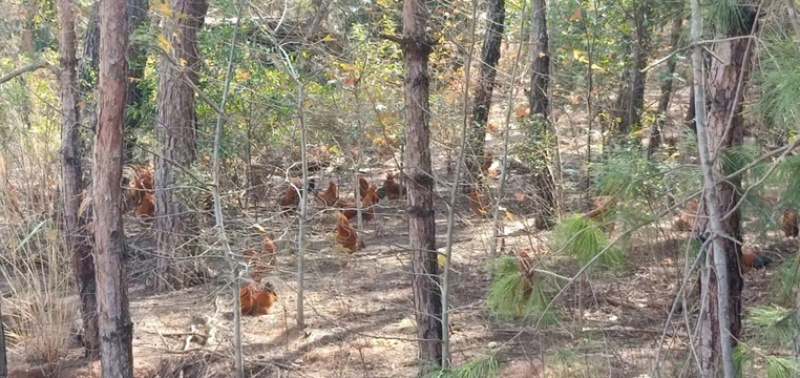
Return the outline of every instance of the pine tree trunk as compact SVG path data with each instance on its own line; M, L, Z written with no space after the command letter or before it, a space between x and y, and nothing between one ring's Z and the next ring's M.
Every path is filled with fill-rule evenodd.
M442 309L435 239L435 223L433 203L434 185L431 162L429 118L429 81L428 64L431 47L431 42L426 33L428 14L425 2L417 0L403 0L403 25L404 79L406 138L405 162L408 190L408 207L410 248L412 252L412 283L419 342L419 357L422 361L419 372L420 377L426 375L442 364L442 331L441 317Z
M104 377L133 377L132 335L133 325L130 318L127 288L124 235L121 210L122 192L120 184L122 175L122 135L124 124L125 102L127 78L126 67L127 35L124 0L102 0L100 6L100 49L99 110L94 152L93 191L95 254L97 271L99 332L101 343L101 364Z
M63 216L62 229L73 259L73 266L79 291L80 307L84 330L85 355L93 359L99 357L99 348L97 316L97 304L94 262L85 227L85 217L80 216L79 211L84 186L82 168L82 152L79 128L79 110L77 98L76 41L74 11L75 5L72 0L58 0L60 83L61 119L62 144L61 148L62 184L60 191L63 205Z
M126 97L126 106L138 110L142 103L143 89L140 84L143 78L147 59L147 52L145 44L133 42L129 45L128 52L129 71L128 74L130 79ZM148 7L148 0L126 0L129 38L146 20ZM134 130L137 129L141 121L141 117L135 116L131 118L126 111L125 126L126 131L124 143L125 155L125 161L132 161L134 154L134 149L137 143L137 139Z
M648 158L652 157L655 151L661 146L662 140L662 128L668 114L668 110L673 89L674 75L676 70L677 56L674 55L668 59L666 68L665 77L661 83L661 92L657 108L657 117L652 127L647 150L647 154ZM673 17L671 34L670 35L670 47L673 54L678 48L680 41L683 19L683 8L676 10Z
M89 17L83 41L82 55L78 69L79 74L80 102L84 103L80 116L81 123L88 129L94 130L97 124L97 107L95 102L90 102L90 93L95 91L97 87L97 74L99 55L99 42L100 38L99 27L99 1L96 1L91 7L89 11ZM88 142L88 137L84 138L83 142Z
M550 68L549 41L547 26L546 0L532 0L531 36L532 40L532 74L528 101L531 115L529 132L534 133L533 137L539 144L534 150L533 168L534 172L534 185L537 195L541 200L537 207L540 211L537 222L540 227L547 227L555 213L554 181L550 168L549 154L553 147L549 117L550 113L548 93Z
M736 206L739 200L740 178L732 180L721 180L716 183L717 211L721 218L721 232L726 236L718 236L709 253L723 254L727 262L725 274L711 272L701 286L701 297L706 299L705 307L708 314L701 318L699 348L702 368L707 375L717 372L720 362L720 348L727 348L720 341L720 325L716 323L721 311L727 311L731 343L733 348L742 332L741 316L742 306L741 297L743 282L740 272L741 244L743 240L740 219L740 211ZM708 105L706 134L710 161L723 168L718 177L730 174L735 167L719 163L720 157L725 151L742 144L745 130L741 113L744 92L749 76L749 39L736 38L750 33L755 21L754 11L740 2L743 16L743 26L734 26L718 34L713 49L714 58L711 63L706 96ZM719 309L717 296L717 275L727 277L728 309ZM702 238L713 235L711 224L706 217L699 217L698 229ZM709 209L703 209L706 215L710 215Z
M472 122L470 123L469 154L466 161L468 182L477 182L482 173L481 168L483 162L486 128L497 71L496 67L501 55L500 49L504 32L505 12L505 0L487 0L487 23L482 46L479 77L472 110Z
M181 203L172 188L179 180L176 176L179 171L174 165L187 168L195 161L195 145L196 119L193 88L187 80L197 84L200 65L197 42L197 33L202 26L208 6L206 0L172 0L172 9L176 14L165 20L164 34L170 43L169 58L161 57L158 88L158 105L156 126L161 153L156 159L154 184L155 192L157 247L160 254L157 259L156 276L150 283L151 288L161 292L171 289L180 289L183 285L183 274L175 259L182 254L183 236L187 231L186 207Z
M650 8L649 0L639 0L633 3L633 39L630 43L631 55L631 67L626 76L628 81L618 99L616 107L616 123L615 130L617 143L629 141L629 136L631 132L640 122L643 109L646 73L642 70L646 67L650 49L650 31L647 20L651 17L652 12Z
M4 326L2 321L0 321L0 378L5 378L8 376L7 355L6 351L5 337ZM0 319L2 319L2 308L0 305Z

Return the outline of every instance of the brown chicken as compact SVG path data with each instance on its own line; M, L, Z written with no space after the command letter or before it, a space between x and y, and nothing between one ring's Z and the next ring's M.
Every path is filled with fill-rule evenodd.
M772 261L769 257L751 252L743 252L741 258L741 272L743 275L748 273L750 270L755 269L757 270L765 267L770 265Z
M363 177L359 177L358 179L359 183L359 195L361 199L364 199L367 195L368 190L370 186L367 180Z
M364 243L360 239L355 229L350 224L348 218L343 214L339 213L337 214L336 235L336 242L350 253L357 251L360 249L365 247Z
M293 185L289 185L282 195L278 200L278 205L285 216L295 213L300 203L300 193L296 188L302 187L302 185L298 180L294 180ZM310 179L308 183L308 191L314 192L316 183L314 179Z
M270 287L265 287L263 290L259 290L255 283L249 283L239 289L239 295L242 315L253 316L268 314L270 309L277 300L277 293Z
M146 193L153 193L153 174L149 167L145 166L141 166L136 169L132 177L128 183L123 195L124 196L125 210L126 211L136 210L144 198Z
M605 231L609 231L614 229L614 224L611 220L611 213L615 205L612 196L602 196L596 198L592 203L592 210L587 214L588 218L598 224Z
M321 194L318 197L321 203L325 206L334 206L339 200L337 188L336 184L332 181L329 181L329 185L327 189Z
M469 193L470 199L470 205L472 209L478 216L483 217L487 217L490 205L488 200L481 190L478 189L477 186L472 186Z
M392 200L396 200L400 198L402 190L399 184L395 182L393 173L389 172L386 176L383 186L384 190L385 190L387 199Z
M281 210L287 214L296 211L300 201L300 197L298 193L293 186L289 186L284 192L284 194L279 198L278 203Z
M673 223L673 230L680 232L688 232L693 231L695 226L696 216L698 208L698 203L696 199L691 199L687 204L687 209L685 212L681 212L676 218Z
M276 251L276 247L272 240L267 235L263 239L263 246L262 250L251 249L243 252L245 262L251 267L250 271L250 275L255 281L259 281L263 277L278 264Z
M493 162L493 153L489 151L486 151L484 155L483 161L481 167L481 169L483 173L487 173Z
M782 219L781 229L786 237L797 237L800 230L798 226L798 221L796 213L791 211L784 211Z
M136 210L136 215L142 217L153 217L155 212L154 196L153 193L145 192L139 205Z
M153 174L152 170L148 167L144 166L145 167L140 167L137 171L137 177L135 181L135 188L140 190L149 191L153 191Z
M373 185L368 188L364 198L361 200L362 218L363 221L370 221L374 219L375 213L374 205L378 203L380 199L377 193L377 187ZM339 204L342 209L342 213L348 220L357 217L357 208L354 201L339 202Z
M517 258L517 265L521 275L518 288L523 293L523 297L526 301L529 298L533 288L533 284L532 277L533 273L532 269L533 265L533 260L525 250L519 250Z

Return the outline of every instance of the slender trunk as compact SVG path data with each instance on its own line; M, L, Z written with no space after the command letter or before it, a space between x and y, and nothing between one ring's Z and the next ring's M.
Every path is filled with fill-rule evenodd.
M301 154L302 176L302 184L300 209L298 231L298 250L297 261L298 271L297 276L298 282L297 305L297 325L299 329L305 328L304 303L304 256L306 251L305 246L306 219L308 211L308 193L309 181L307 151L307 131L305 126L303 110L304 102L304 95L303 86L298 77L295 77L298 93L298 107L297 111L298 123L301 130ZM286 56L287 62L290 57Z
M648 21L651 13L649 0L635 0L632 5L633 19L633 36L630 42L631 64L630 70L626 74L627 82L617 102L616 109L616 142L621 143L629 141L629 136L632 130L639 125L644 104L644 97L646 74L643 70L646 66L650 45L650 30L648 26Z
M690 91L690 97L689 104L688 108L684 118L684 122L685 126L689 128L696 135L697 131L695 119L696 118L695 103L695 90L693 85Z
M93 195L95 251L97 270L99 329L101 344L101 364L104 376L125 378L133 376L132 334L133 328L129 313L126 278L124 234L121 213L122 195L120 183L122 175L122 135L124 124L126 84L126 65L127 33L120 33L126 26L124 0L102 0L100 7L100 95L99 112L94 151Z
M750 47L750 39L735 38L750 34L755 25L755 10L740 2L742 22L718 33L712 52L716 58L712 59L707 92L699 83L702 77L702 58L700 47L696 48L693 54L695 82L695 104L698 144L703 171L706 201L704 210L708 217L700 217L698 225L702 238L712 238L711 252L715 268L701 284L701 293L706 293L708 300L706 304L708 315L701 318L700 348L702 369L705 374L713 377L721 363L726 377L733 377L732 350L741 334L741 296L743 281L740 273L741 243L743 241L738 207L740 179L716 182L714 177L732 173L727 164L722 164L724 170L715 176L713 171L715 162L726 150L741 145L745 132L741 113L744 88L749 77L748 58ZM694 42L700 39L699 12L699 5L693 3L693 16L692 35ZM711 100L708 107L707 123L704 116L706 94Z
M218 238L224 247L226 260L228 261L232 283L237 281L240 271L240 266L234 258L226 232L222 212L219 185L220 179L220 148L222 136L223 114L218 114L214 135L212 170L213 187L212 191L214 211ZM233 285L232 290L233 303L234 353L234 370L236 378L244 377L241 335L241 306L238 285ZM240 26L242 5L239 5L239 10L231 41L231 49L227 66L223 91L220 107L224 112L228 96L232 75L238 31Z
M158 139L161 146L161 153L156 159L154 180L156 216L155 226L158 252L156 275L149 285L152 289L162 292L171 289L179 289L184 285L183 272L176 259L185 254L184 236L189 231L186 207L179 199L172 187L179 181L177 165L187 169L195 160L196 148L195 144L196 120L193 84L197 83L200 65L197 42L197 33L202 26L208 6L207 0L172 0L172 7L175 13L165 20L164 34L171 44L170 58L162 57L159 76L157 122Z
M128 50L129 74L129 83L126 98L126 107L137 109L142 105L143 89L140 83L144 77L144 73L147 60L147 54L146 45L134 42L130 44ZM126 0L127 6L128 32L130 37L147 19L148 0ZM124 143L125 161L132 161L134 154L134 148L137 142L135 130L140 124L142 119L137 115L131 116L132 112L126 112L125 125L126 130ZM133 112L133 114L139 114L139 112Z
M35 17L37 14L39 6L37 1L33 0L25 1L22 10L22 16L23 22L21 36L21 56L33 57L35 53L34 42ZM20 106L21 110L20 115L24 124L29 131L32 127L32 123L30 117L33 112L32 91L28 90L27 81L24 76L19 76L17 80L20 86L25 92L21 97Z
M67 244L73 259L73 266L79 291L80 307L84 330L85 355L93 359L99 357L99 350L95 272L94 262L85 229L85 218L80 216L79 211L84 186L82 170L82 152L79 128L79 110L77 98L76 41L74 14L74 4L72 0L59 0L58 5L61 119L62 144L61 149L62 179L61 194L63 206L63 220L62 225Z
M435 223L433 203L434 185L431 162L429 118L429 82L428 63L432 43L426 33L426 29L429 12L424 1L416 0L403 0L403 36L405 113L406 131L406 153L405 160L408 191L408 206L410 250L412 251L412 279L419 344L419 357L422 362L419 371L419 376L424 376L442 365L442 331L441 317L442 309L435 241Z
M505 11L505 0L487 0L487 23L482 46L479 76L476 92L473 101L472 118L470 126L469 146L470 152L466 161L469 182L476 183L481 175L481 166L483 161L486 129L497 71L496 67L501 55L500 50L504 33Z
M532 17L531 22L532 54L532 68L531 85L528 98L531 115L529 132L533 134L531 138L540 144L533 153L534 185L537 195L541 200L537 207L541 210L537 218L537 225L541 228L548 228L555 211L554 182L550 167L550 152L553 148L550 133L550 112L548 94L550 71L549 38L547 28L546 0L533 0L531 4Z
M78 66L79 78L80 97L79 101L84 103L80 116L81 121L83 126L90 130L94 130L97 124L96 99L89 95L96 90L97 84L97 74L99 55L99 42L100 38L99 27L99 0L91 6L89 13L89 18L83 41L82 56ZM87 136L84 142L89 140Z
M4 326L2 321L0 321L0 378L5 378L8 376L7 355L6 350L5 337ZM0 320L3 314L1 305L0 304Z
M451 289L450 274L452 267L452 252L455 222L455 208L461 177L462 168L467 151L467 142L469 130L468 123L468 111L467 106L469 100L470 82L472 62L472 57L474 53L475 43L474 37L470 42L466 60L464 77L463 100L464 105L463 116L459 139L458 159L456 163L453 182L449 194L449 203L447 215L447 226L444 269L442 273L442 327L443 331L442 346L442 369L449 369L452 363L450 354L451 346L449 327L450 321L450 293ZM472 9L472 21L468 35L475 36L478 1L473 0ZM489 0L489 7L493 9L495 1ZM504 7L503 0L499 0L500 6ZM486 111L490 104L486 103ZM499 55L499 40L498 42L498 57ZM491 82L495 81L492 76Z
M675 12L672 23L672 28L670 36L670 45L673 56L668 59L666 68L665 77L661 83L661 92L657 108L657 113L656 120L653 124L647 150L647 157L651 158L656 150L660 147L662 140L662 128L667 116L669 106L673 88L674 76L676 69L677 57L675 53L679 46L683 19L683 9L679 8Z

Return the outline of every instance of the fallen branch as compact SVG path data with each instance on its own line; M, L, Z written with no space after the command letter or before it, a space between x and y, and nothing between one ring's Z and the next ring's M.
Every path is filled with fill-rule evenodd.
M1 77L0 78L0 85L4 84L5 82L9 81L14 78L23 74L42 68L49 67L51 63L44 61L35 62L30 64L26 66L21 67Z

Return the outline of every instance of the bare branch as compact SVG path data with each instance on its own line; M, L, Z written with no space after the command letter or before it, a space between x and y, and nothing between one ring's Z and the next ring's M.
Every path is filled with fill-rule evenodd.
M0 78L0 85L1 85L14 78L23 74L43 68L49 67L52 65L48 62L44 61L38 61L40 62L35 62L12 71L5 75Z

